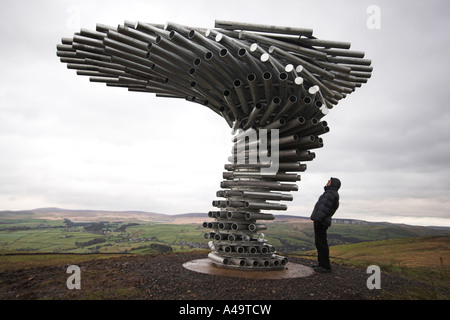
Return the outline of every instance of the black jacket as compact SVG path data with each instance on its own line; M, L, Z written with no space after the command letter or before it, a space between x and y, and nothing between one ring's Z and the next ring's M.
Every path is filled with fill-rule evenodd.
M319 198L314 208L310 218L314 221L318 222L326 226L331 226L332 217L338 208L339 206L339 196L338 191L341 185L339 179L335 178L331 178L331 185L324 187L325 191Z

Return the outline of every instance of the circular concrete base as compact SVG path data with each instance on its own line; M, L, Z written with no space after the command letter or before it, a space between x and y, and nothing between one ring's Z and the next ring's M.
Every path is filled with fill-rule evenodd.
M288 262L285 269L277 270L270 270L266 271L262 270L239 270L222 267L215 264L208 258L198 259L189 261L183 264L183 267L189 270L201 273L224 276L255 279L284 279L306 277L312 275L314 272L312 268L298 264Z

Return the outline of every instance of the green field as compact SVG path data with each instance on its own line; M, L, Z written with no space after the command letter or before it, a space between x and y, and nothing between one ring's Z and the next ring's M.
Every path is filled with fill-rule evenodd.
M128 222L94 222L74 223L67 219L60 221L27 218L0 220L0 250L4 252L73 253L163 253L169 251L184 251L193 249L197 247L206 247L206 242L203 238L203 231L201 226L192 224L180 225L149 222L132 223Z
M0 250L6 252L91 253L163 253L169 251L175 252L207 248L207 242L202 235L209 230L202 227L200 223L184 224L173 224L134 220L117 222L100 221L94 222L73 222L69 219L59 220L52 220L38 219L31 217L22 216L18 219L6 218L0 219ZM429 228L380 223L360 224L344 224L334 223L328 231L328 238L330 246L363 242L368 241L425 236L450 235L450 230L437 230ZM314 249L314 235L312 223L308 220L300 220L278 221L267 223L267 230L264 231L265 237L279 252L286 254L294 254Z

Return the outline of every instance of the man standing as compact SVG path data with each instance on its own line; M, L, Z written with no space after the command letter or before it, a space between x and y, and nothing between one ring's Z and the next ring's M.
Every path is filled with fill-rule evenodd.
M314 267L314 271L321 273L327 273L331 272L331 268L329 256L329 250L327 238L327 230L331 224L332 218L339 206L339 196L338 191L341 185L341 183L339 179L331 177L327 184L324 188L325 192L320 196L314 208L310 218L314 221L315 244L318 252L318 265Z

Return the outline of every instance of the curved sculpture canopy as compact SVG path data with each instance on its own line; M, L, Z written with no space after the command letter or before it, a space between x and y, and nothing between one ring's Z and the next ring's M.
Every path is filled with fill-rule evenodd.
M97 24L96 31L82 29L71 38L62 38L62 44L57 44L57 56L79 75L88 76L90 81L104 83L108 86L125 88L131 91L154 93L157 97L180 98L206 106L225 119L234 132L240 131L234 138L233 152L227 164L217 196L227 200L214 200L212 205L220 209L207 214L215 220L202 225L211 231L205 233L211 249L209 256L212 262L225 267L247 269L261 268L272 269L284 268L287 259L277 254L275 248L266 241L262 232L267 226L257 220L273 220L274 216L260 210L286 210L287 206L272 201L292 201L292 195L284 193L298 190L295 182L300 180L298 173L307 170L304 161L312 161L316 155L310 150L324 146L321 135L329 131L328 124L321 119L342 99L367 82L372 73L371 60L364 58L364 52L351 50L348 42L324 40L314 37L311 29L271 26L216 20L213 29L197 28L170 23L163 25L140 22L127 22L116 27ZM264 169L268 165L262 161L261 133L255 132L256 142L250 139L254 129L277 130L270 135L278 137L275 152L273 139L264 145L268 154L277 154L277 170L268 174ZM252 148L258 152L256 161L252 162ZM238 161L239 152L243 152L244 163Z
M57 45L57 54L69 69L76 69L78 75L89 76L91 82L101 82L112 87L123 87L131 91L155 93L159 97L181 98L204 105L223 117L232 128L264 127L280 119L291 120L298 116L321 118L342 99L366 82L372 72L371 61L364 58L364 52L350 50L350 43L313 38L311 29L281 27L221 21L216 20L214 29L194 28L171 23L164 25L140 22L134 23L127 22L115 28L97 23L96 31L82 29L71 38L62 38L62 44Z

